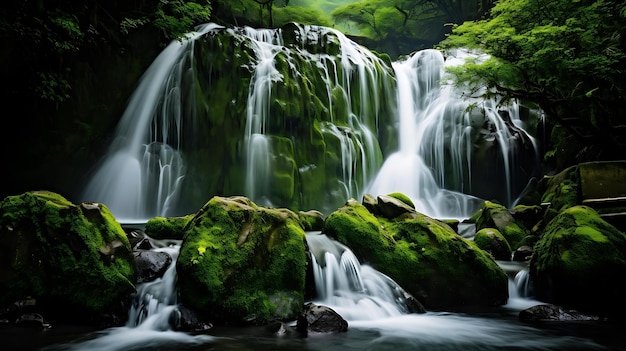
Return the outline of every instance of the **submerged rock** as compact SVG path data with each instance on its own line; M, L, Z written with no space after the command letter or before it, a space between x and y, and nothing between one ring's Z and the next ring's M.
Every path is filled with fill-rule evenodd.
M584 314L575 310L567 310L559 306L548 304L543 304L539 305L533 306L519 312L519 319L526 322L549 321L597 321L602 319L597 316Z

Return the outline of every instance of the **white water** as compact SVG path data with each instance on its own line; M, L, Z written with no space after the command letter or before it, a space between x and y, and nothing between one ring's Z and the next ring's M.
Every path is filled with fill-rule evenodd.
M335 170L336 174L325 180L325 195L334 206L350 198L360 199L366 192L374 195L402 192L411 198L420 212L438 218L468 218L482 202L471 195L473 146L483 123L487 123L504 164L481 166L497 169L497 178L507 178L503 188L508 206L517 195L513 190L515 163L512 146L516 138L501 111L505 111L513 125L520 127L518 104L500 106L493 101L468 98L445 81L445 65L459 64L463 56L444 60L441 52L434 50L420 51L403 61L394 62L391 69L376 55L331 28L295 25L291 29L301 38L300 47L284 43L282 30L243 28L226 30L253 48L253 57L247 69L251 69L241 155L246 168L239 185L244 195L263 206L291 206L276 202L271 189L282 182L276 178L274 167L280 157L272 148L275 137L290 139L296 155L308 140L296 140L284 130L268 130L274 121L272 106L275 99L274 90L286 80L293 81L301 77L300 64L311 65L311 81L323 81L327 92L319 99L328 103L327 110L319 112L319 127L327 144L337 143L340 150L327 150L336 155L340 163ZM192 33L188 40L172 42L157 58L143 76L121 119L109 151L95 170L80 200L104 202L119 220L126 223L143 222L151 217L181 215L178 211L187 200L180 197L187 170L181 148L184 115L193 120L196 111L183 111L196 104L194 89L195 79L193 49L195 40L206 33L224 29L214 24L209 24ZM391 126L380 126L381 111L387 114L397 114L398 150L384 159L379 139ZM329 45L328 38L339 48L336 56L306 50L317 45ZM293 178L307 179L306 171L330 165L298 164ZM281 73L275 68L279 53L290 69ZM332 211L330 203L308 204ZM472 113L472 105L481 114ZM525 133L521 127L517 133Z
M40 351L116 351L139 350L309 350L339 351L348 349L357 350L537 350L601 350L606 349L590 339L579 337L574 334L555 335L534 327L517 322L515 318L485 317L443 312L408 313L406 303L407 293L391 279L367 265L362 265L349 248L319 233L307 233L307 240L312 254L316 288L318 296L314 303L331 307L348 321L348 332L344 334L303 338L267 333L258 336L241 327L240 335L214 336L204 334L196 335L174 331L169 324L170 316L176 309L175 283L176 279L175 262L180 248L178 244L156 249L172 255L173 262L162 278L139 286L135 302L129 313L127 326L107 329L95 334L88 335L87 339L44 348ZM503 307L513 315L525 308L541 302L518 295L517 290L510 290L516 300ZM508 273L525 271L522 263L501 262L502 266ZM519 288L518 283L512 281L509 288Z
M166 217L177 203L186 168L178 149L180 145L182 128L183 82L187 77L193 58L191 54L194 40L203 34L220 27L213 23L199 28L197 32L189 34L188 40L174 41L163 50L143 75L121 118L106 156L97 167L83 193L82 197L83 201L96 201L106 204L118 220L125 223L142 222L158 215Z
M391 279L367 265L361 265L350 249L323 234L309 233L306 238L312 254L314 274L318 296L314 303L330 307L347 320L349 329L358 331L363 333L360 340L350 340L349 348L354 349L383 350L497 350L504 349L527 350L559 350L575 348L590 349L602 349L602 347L591 341L571 336L556 336L545 334L534 327L521 325L513 319L479 317L463 314L440 312L429 312L421 314L408 313L406 302L407 293ZM511 299L503 308L515 314L524 309L542 302L524 296L521 287L525 280L517 277L509 283ZM503 263L505 270L512 271L527 272L517 263ZM337 345L336 350L349 345Z
M180 242L153 250L168 253L172 258L172 262L162 277L150 282L143 283L138 286L136 295L129 313L128 320L125 326L106 329L92 336L93 338L87 340L54 347L48 350L89 351L124 351L128 350L158 348L166 346L173 347L189 346L205 344L213 341L217 338L207 335L193 335L173 330L171 324L172 315L177 313L176 264L180 248Z
M410 295L390 278L367 265L362 265L350 249L322 234L309 233L306 238L312 254L312 262L318 298L317 304L331 307L344 318L351 322L355 321L376 320L383 318L400 316L408 312L406 300Z
M439 50L422 50L403 61L394 62L393 66L397 82L397 97L400 149L387 158L375 179L366 191L374 195L382 195L400 191L412 199L418 211L435 218L450 218L465 219L474 214L483 201L467 194L472 189L464 189L464 184L471 184L474 136L485 118L495 130L495 136L501 149L506 186L503 191L506 195L508 205L512 205L514 196L511 186L512 178L511 171L513 164L510 147L515 137L506 125L502 110L506 111L516 125L521 125L519 118L519 105L513 102L506 106L498 106L495 100L478 99L466 96L453 85L446 76L445 67L460 64L469 55L459 52L457 57L445 58ZM472 112L476 107L483 110L478 121ZM446 190L446 184L458 185L458 192ZM527 139L535 141L526 133Z

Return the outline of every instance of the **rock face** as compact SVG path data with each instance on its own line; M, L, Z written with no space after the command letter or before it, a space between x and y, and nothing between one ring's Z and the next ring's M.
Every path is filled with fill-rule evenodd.
M115 315L119 318L125 318L127 311L125 304L135 290L135 263L128 239L120 225L102 203L83 203L77 206L55 192L35 191L7 197L0 204L0 305L7 305L29 296L37 299L39 305L49 319L64 319L79 316L81 320L100 320L106 315Z
M367 196L367 207L353 199L327 217L323 232L350 247L360 261L371 265L394 280L428 309L458 310L472 306L491 306L505 304L508 298L507 278L505 273L489 254L477 247L475 243L465 239L457 234L446 224L417 212L408 210L406 204L399 205L404 209L404 213L398 216L396 211L383 211L374 204L371 196ZM382 213L393 213L393 218L385 218ZM386 207L391 201L385 201Z
M547 224L540 239L535 246L533 255L530 262L530 273L534 282L535 290L538 299L568 308L573 308L582 312L622 318L626 312L626 288L621 278L626 276L626 235L604 220L590 207L578 205L565 209Z
M282 209L269 209L258 206L245 197L214 197L202 207L187 226L177 264L180 299L185 305L217 323L241 323L261 324L271 320L295 319L301 312L304 301L306 265L305 233L295 212Z

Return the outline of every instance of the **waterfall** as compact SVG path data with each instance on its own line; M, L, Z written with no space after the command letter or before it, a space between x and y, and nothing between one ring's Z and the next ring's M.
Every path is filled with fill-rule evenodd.
M510 207L532 174L535 163L523 169L518 166L527 153L518 146L535 140L524 130L519 103L506 104L470 97L450 83L445 71L446 66L459 63L462 56L444 58L440 51L422 50L401 61L389 63L334 29L294 24L278 29L226 28L209 23L182 41L174 41L160 54L143 76L120 121L109 150L93 173L79 201L94 201L106 204L118 220L125 223L142 222L156 216L180 216L197 209L214 194L243 194L261 206L318 209L323 212L331 212L350 198L360 199L366 192L374 195L403 192L413 200L417 210L432 217L465 219L473 214L485 198L500 200ZM210 50L225 50L223 57ZM228 72L217 72L217 67L227 67ZM217 57L229 64L218 66Z
M393 67L397 81L397 92L399 149L388 157L367 192L377 195L399 192L406 194L413 200L418 211L436 218L467 218L477 210L483 201L471 195L472 176L477 171L472 168L477 134L491 132L496 146L502 153L490 164L483 164L484 168L502 170L506 188L498 190L505 193L504 200L507 206L513 204L513 200L517 195L513 188L512 169L516 166L512 160L514 143L520 136L531 141L535 151L534 139L521 128L522 123L519 118L520 105L514 102L502 107L495 100L472 97L455 87L445 72L446 66L459 65L468 54L458 53L458 57L444 58L442 52L430 49L420 51L403 61L394 62ZM499 158L504 161L501 167L496 163Z
M166 216L170 214L177 201L186 167L179 151L181 140L183 106L185 95L188 91L184 89L193 60L192 51L194 40L203 34L220 27L214 24L209 24L199 28L182 41L173 41L159 55L143 75L121 118L108 151L92 176L81 197L87 201L95 201L105 203L120 222L142 222L157 215Z
M315 233L308 233L306 238L311 252L312 261L318 304L328 306L333 309L348 321L365 321L400 316L409 312L406 300L411 296L389 277L367 265L362 265L352 251L347 247L323 234Z
M162 277L150 282L139 284L135 294L133 303L129 311L128 320L125 326L110 328L97 333L95 338L84 341L79 341L52 348L50 351L119 351L169 346L176 348L182 345L200 345L215 341L215 337L207 335L193 335L173 330L171 324L177 312L176 269L176 262L180 248L180 242L152 249L155 251L168 253L172 258L172 262Z
M257 62L252 76L248 93L246 123L244 139L246 150L246 172L245 195L260 205L265 206L271 206L270 187L269 182L271 175L271 162L272 154L269 141L266 135L268 118L270 118L270 104L272 93L272 85L281 80L281 75L275 67L275 55L282 49L282 40L278 31L267 29L256 30L245 26L244 31L246 37L250 38L257 56Z

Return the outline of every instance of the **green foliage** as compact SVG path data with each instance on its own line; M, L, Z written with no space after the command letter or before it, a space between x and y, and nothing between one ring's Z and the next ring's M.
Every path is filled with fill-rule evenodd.
M154 13L149 16L150 20L147 22L152 24L165 33L166 38L175 39L182 39L186 33L190 32L197 25L205 23L210 21L211 11L210 0L201 0L197 2L182 0L160 0Z
M274 16L274 24L278 27L282 26L290 22L294 22L307 25L317 25L331 27L332 25L331 21L320 10L298 7L288 6L275 9Z
M421 44L425 47L432 45L444 38L444 34L448 32L452 23L458 24L466 20L476 19L487 10L488 6L482 6L485 1L467 0L446 0L442 1L424 0L363 0L349 3L334 10L331 14L338 24L346 23L358 29L350 33L366 36L376 40L393 40L396 45L401 46L406 40L414 47L408 48L408 52L418 49L417 45Z
M607 145L622 148L626 143L623 133L623 106L626 99L624 94L626 55L623 37L626 26L625 5L622 1L602 0L598 1L582 0L578 1L562 0L548 2L537 0L501 0L495 5L488 19L470 22L455 26L451 35L439 45L442 49L464 48L486 53L492 57L482 62L470 62L465 66L453 70L460 80L475 87L484 85L509 98L528 98L538 102L551 118L565 126L574 134Z
M72 72L69 68L75 60L99 54L108 45L119 45L124 43L124 37L130 34L131 30L144 26L150 25L162 32L165 40L176 39L193 30L195 26L210 21L211 7L209 0L188 1L184 0L160 0L128 4L124 1L90 2L84 3L64 0L42 1L13 1L6 4L0 11L0 37L8 44L5 48L7 52L20 58L31 71L24 77L29 93L46 102L59 103L69 100L71 88L69 83Z

